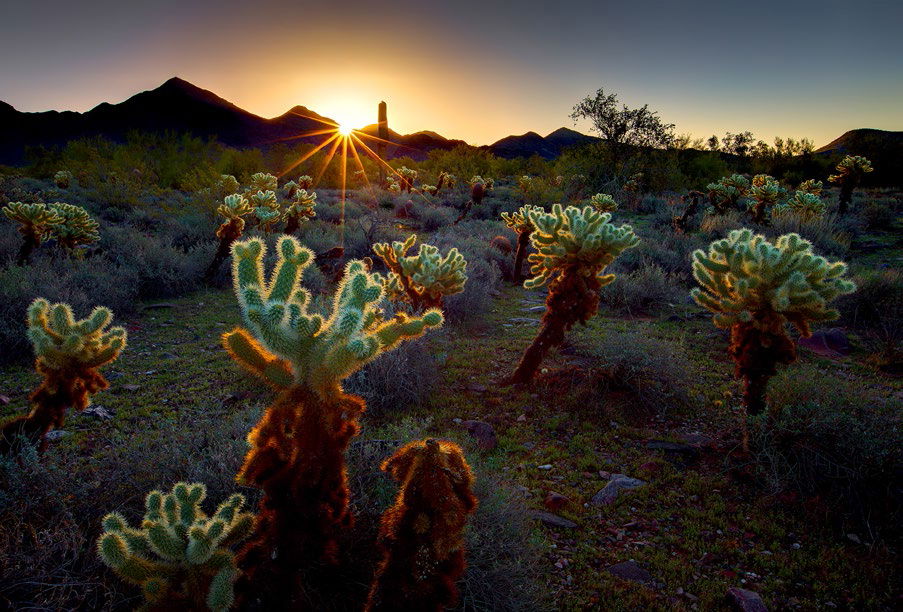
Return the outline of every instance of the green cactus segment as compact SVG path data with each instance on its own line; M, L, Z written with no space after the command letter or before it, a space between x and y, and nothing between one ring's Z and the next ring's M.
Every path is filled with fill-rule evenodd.
M755 202L769 206L776 204L781 194L781 189L779 184L772 176L761 174L763 175L756 175L753 180L752 186L749 191L749 195Z
M731 231L727 238L711 243L708 253L698 250L693 253L693 275L703 288L693 288L691 295L701 305L714 313L713 323L720 328L729 328L736 323L748 323L769 334L782 335L784 324L789 321L805 336L811 335L809 323L836 319L839 313L826 305L834 298L855 291L855 284L843 278L847 266L842 262L831 262L812 253L811 244L796 234L782 235L773 245L763 235L756 235L749 229Z
M724 177L717 182L708 184L706 188L709 191L711 200L715 211L720 214L730 208L735 207L741 198L748 194L750 187L750 183L748 179L742 175L735 174L728 177Z
M217 208L216 212L225 218L227 221L232 220L240 219L251 212L252 208L247 198L237 193L224 197L224 203Z
M823 182L812 179L807 179L800 184L797 191L814 195L819 196L822 194L824 187Z
M20 224L18 231L24 236L39 244L51 236L53 227L63 222L63 218L53 209L42 203L11 202L1 209L7 218Z
M228 610L234 602L233 585L238 573L230 547L244 540L251 532L254 516L241 510L245 502L243 495L235 494L221 504L210 518L199 507L207 494L204 484L179 482L170 493L151 491L146 498L146 510L140 528L129 527L124 517L117 513L108 514L102 521L103 533L98 541L98 553L103 562L109 566L126 582L140 586L148 604L179 606L190 609Z
M247 190L251 193L272 191L275 192L278 188L278 182L277 177L268 173L259 172L251 175L250 184Z
M284 236L277 243L278 259L269 281L265 280L262 262L266 251L264 243L257 238L233 244L233 274L235 289L248 330L238 329L224 336L225 345L239 363L275 386L304 385L322 394L368 362L403 340L420 336L427 328L441 325L443 318L439 310L432 310L419 317L401 315L385 320L376 306L384 295L382 275L368 273L364 263L358 260L349 261L335 295L332 314L329 319L308 310L311 295L299 285L303 270L313 259L313 253L292 237Z
M226 174L222 174L218 183L218 186L222 193L231 194L237 193L240 189L240 185L237 179L232 175Z
M69 187L73 178L72 173L67 170L59 170L54 175L54 182L56 186L62 189L65 189Z
M298 179L297 183L300 189L310 190L313 186L313 178L308 175L301 175Z
M437 247L427 244L421 244L416 255L406 256L407 252L415 245L418 236L411 234L405 242L377 243L372 247L376 255L380 257L389 269L384 285L386 297L391 301L399 302L408 301L416 310L421 306L438 307L445 296L461 293L467 280L466 271L466 261L461 253L454 247L443 257Z
M62 220L52 226L53 235L61 245L69 249L74 249L81 245L91 244L99 240L99 223L90 217L89 213L83 207L59 202L50 204L50 209Z
M602 193L597 193L590 198L589 204L597 211L601 213L610 213L617 210L618 206L614 199L611 195Z
M258 191L251 196L250 199L254 214L257 219L260 229L267 232L272 230L274 224L280 220L282 216L282 212L274 190L268 190L266 191Z
M842 184L854 178L856 182L865 174L872 172L873 168L870 160L862 156L847 155L837 164L836 169L838 174L829 176L828 180L833 183L838 184Z
M295 192L293 201L288 206L283 214L283 218L287 220L291 218L302 219L308 219L316 216L315 208L316 204L317 196L316 192L308 192L307 190L298 188Z
M534 210L529 212L529 217L535 228L530 238L537 252L528 256L534 278L524 281L524 288L532 289L541 287L569 267L575 266L582 269L582 275L596 275L603 287L614 280L614 274L604 274L605 268L625 250L639 245L639 239L628 224L618 227L610 224L611 214L598 212L588 205L582 209L572 206L563 209L561 204L554 204L550 214Z
M507 227L518 233L528 232L532 232L534 228L530 218L530 213L533 212L538 214L546 212L543 208L539 206L526 205L521 207L517 211L510 213L502 212L500 216Z
M96 368L116 359L126 344L127 334L122 327L107 328L112 319L112 312L104 307L96 307L86 319L75 320L70 305L63 303L51 304L43 298L38 298L29 307L27 313L28 337L34 348L39 368L54 371L79 371L90 368Z
M772 215L780 216L789 213L795 213L806 220L823 216L826 211L826 206L823 200L819 196L814 193L798 190L795 194L784 203L774 207Z

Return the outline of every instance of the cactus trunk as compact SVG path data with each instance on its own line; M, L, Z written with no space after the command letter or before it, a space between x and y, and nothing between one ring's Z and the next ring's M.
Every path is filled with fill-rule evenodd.
M848 179L841 185L838 206L838 214L842 216L847 214L848 208L851 202L853 193L855 186L853 179Z
M242 234L242 229L235 220L226 225L220 233L220 242L214 257L210 264L205 272L205 281L212 279L230 253L231 246Z
M387 106L385 102L381 101L378 106L378 138L380 139L377 143L377 154L381 162L385 162L387 149L386 142L389 138L387 118ZM386 174L383 163L378 163L380 185L384 185L386 180Z
M520 284L523 279L523 275L522 271L523 267L523 262L526 256L527 249L529 245L530 237L532 230L520 232L518 234L517 246L514 267L514 282Z
M264 492L252 535L238 557L238 565L245 571L236 588L247 598L254 592L265 606L284 607L290 602L298 602L302 593L301 572L337 562L336 538L341 531L350 527L353 519L348 507L349 497L344 455L351 439L358 431L357 417L364 411L363 399L336 390L325 397L303 386L294 386L283 392L249 436L252 446L238 475L239 481L261 488Z
M743 378L744 384L743 400L748 414L754 416L762 414L767 407L766 394L768 380L777 373L777 364L790 364L796 360L796 344L785 334L777 334L765 332L748 323L737 323L731 327L731 343L729 347L729 353L735 361L735 376Z
M35 248L39 246L39 241L31 234L25 234L23 238L23 242L18 253L17 260L17 265L22 266L26 265L29 262L31 254Z
M288 218L284 232L284 234L289 235L294 235L300 226L299 216L293 215Z
M542 329L525 352L516 370L507 381L507 384L525 384L531 382L542 361L550 348L561 344L567 331L578 322L585 322L597 312L599 301L598 291L602 286L597 276L584 276L580 274L578 266L570 265L563 270L560 276L550 284L546 304L547 308L542 320Z

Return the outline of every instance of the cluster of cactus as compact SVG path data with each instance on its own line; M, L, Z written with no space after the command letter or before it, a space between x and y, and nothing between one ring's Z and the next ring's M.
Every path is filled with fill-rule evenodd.
M627 204L629 209L636 209L639 199L640 193L642 189L642 185L644 174L640 172L630 176L624 184L623 188L627 196ZM606 213L610 211L602 211Z
M63 426L67 409L83 410L90 405L90 396L108 387L108 382L97 370L102 366L114 361L126 345L127 333L121 326L107 329L112 319L112 311L103 307L96 307L86 319L76 320L69 305L64 303L51 304L43 298L37 298L29 307L27 313L27 334L36 355L35 369L43 378L39 387L30 395L31 411L27 416L19 417L5 424L0 432L0 451L7 453L13 448L17 437L23 436L33 443L40 443L42 450L46 445L46 434L53 429Z
M282 212L280 204L273 189L265 191L258 191L250 196L250 201L253 212L257 222L257 227L263 231L268 233L272 231L277 223L282 219Z
M301 221L315 217L316 215L315 209L317 196L316 192L299 189L294 192L294 198L288 205L283 213L283 219L287 223L283 233L290 235L294 234L300 226Z
M801 190L797 190L794 194L783 203L776 205L772 210L772 216L779 216L789 213L795 213L800 219L807 220L823 216L826 211L826 206L824 202L817 194Z
M385 296L391 301L408 303L414 312L420 312L429 308L441 308L444 297L462 292L467 279L466 272L466 262L462 254L454 247L443 257L437 247L427 244L421 244L416 254L408 256L408 251L416 245L417 236L413 233L404 242L380 243L373 244L373 251L384 263L389 271L384 283Z
M290 236L279 238L277 266L267 280L263 273L264 243L257 238L233 244L233 269L235 289L246 326L224 334L223 343L236 362L280 392L248 436L251 447L237 478L241 483L261 488L264 492L252 536L239 555L239 566L246 572L241 583L278 608L293 600L297 571L319 561L336 561L336 534L351 525L344 452L358 429L357 419L364 409L363 399L343 392L341 381L368 362L401 343L443 323L442 313L434 308L414 317L400 313L387 321L377 307L384 295L382 276L368 272L364 261L350 261L336 290L332 313L327 319L311 310L311 295L300 286L300 276L313 259L313 253Z
M518 235L513 276L513 280L517 283L522 282L523 272L523 264L530 241L530 236L534 229L533 223L530 219L530 212L539 213L545 210L537 206L526 205L511 213L505 212L501 213L501 217L506 226Z
M457 183L457 177L445 171L440 171L437 180L436 188L438 192L446 187L450 189L455 187Z
M394 505L383 514L378 540L384 556L377 569L365 610L369 612L411 610L439 612L454 604L457 598L456 580L462 575L465 566L463 533L467 516L475 511L477 501L473 493L474 477L459 447L451 442L430 439L410 443L401 448L380 467L401 485Z
M434 196L438 194L438 187L434 185L422 184L420 190L424 193Z
M233 585L239 574L235 557L230 548L249 536L255 516L242 510L245 500L241 494L235 494L220 505L212 517L208 517L200 507L206 495L206 488L204 484L178 482L170 493L154 490L147 495L145 503L146 512L139 528L130 527L122 515L114 512L106 515L102 521L103 532L98 541L99 557L125 581L141 587L146 609L163 609L227 611L234 603Z
M534 277L523 282L526 289L536 289L548 284L549 290L540 332L525 352L509 383L526 383L531 381L548 350L553 346L560 345L567 331L578 322L584 323L598 311L599 290L614 280L615 274L605 274L606 267L625 250L637 246L639 239L628 225L616 227L610 223L611 213L600 213L588 205L582 209L572 206L564 208L559 204L554 204L551 213L531 209L527 214L535 229L529 238L537 252L528 256Z
M494 187L494 179L477 175L473 175L469 181L469 183L472 187L477 184L481 184L485 192L491 192Z
M298 177L297 183L300 189L310 190L313 186L313 178L308 175L302 175Z
M278 181L277 177L271 174L262 172L254 173L250 178L250 182L248 188L246 189L246 193L251 194L262 192L271 191L276 192L278 188Z
M855 284L843 278L847 266L842 262L831 262L813 253L811 243L794 234L781 235L774 243L748 229L732 231L727 238L712 243L707 253L699 249L693 253L693 275L702 288L694 288L691 294L696 302L714 313L713 322L717 327L731 330L730 354L736 363L736 375L744 380L744 402L749 414L761 414L766 407L765 394L768 379L775 374L777 365L792 363L796 358L796 346L787 333L787 323L792 324L804 338L811 335L810 325L815 322L827 321L837 318L838 312L826 306L833 298L855 291Z
M35 203L12 202L1 209L7 218L20 224L18 231L24 237L16 262L21 266L29 262L32 251L46 241L53 238L61 246L72 252L80 246L94 243L99 240L99 223L93 219L85 209L79 206L58 202L47 204L39 202Z
M839 206L838 211L841 215L846 214L849 205L852 199L852 195L855 188L859 185L865 174L874 171L871 163L867 158L860 156L847 155L836 165L837 174L828 176L829 181L840 186Z
M777 180L770 176L765 174L760 174L753 177L752 185L748 193L749 197L753 200L749 207L753 222L759 224L763 224L766 219L766 213L778 204L779 199L782 194L782 189Z
M597 193L590 198L589 203L595 210L601 213L612 213L617 210L618 206L614 199L611 195L603 193Z
M68 189L73 179L73 176L71 172L67 170L59 170L54 175L54 182L57 187L61 189Z
M739 200L749 192L750 187L750 183L748 179L742 175L738 174L734 174L728 177L724 177L717 182L708 184L706 188L709 192L709 198L712 206L711 211L716 214L724 214L729 210L737 207Z
M410 193L413 188L414 182L417 178L418 174L416 170L407 168L406 166L403 166L396 171L398 181L401 191Z

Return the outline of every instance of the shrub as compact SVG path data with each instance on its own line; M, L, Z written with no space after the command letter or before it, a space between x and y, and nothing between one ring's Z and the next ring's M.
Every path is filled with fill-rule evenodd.
M602 303L619 313L633 315L644 313L653 314L665 309L669 305L682 303L685 295L685 290L682 285L680 275L666 271L656 263L647 262L640 268L630 272L620 274L621 282L603 287L600 296Z
M363 397L367 405L366 416L379 419L385 416L397 417L398 413L410 408L426 407L438 381L438 373L436 361L426 339L418 339L402 345L394 351L384 354L351 376L347 383L348 391Z

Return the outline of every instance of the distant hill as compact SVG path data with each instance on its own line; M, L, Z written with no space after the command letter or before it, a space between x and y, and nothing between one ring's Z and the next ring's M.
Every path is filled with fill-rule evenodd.
M867 157L872 163L875 171L866 177L867 184L880 185L903 185L903 131L889 131L866 128L849 130L838 138L826 145L816 150L816 154L827 155L861 155Z
M485 148L497 156L509 159L538 155L546 159L553 159L559 156L564 149L571 146L584 144L599 140L595 137L585 135L577 131L562 127L544 137L532 131L522 135L506 137Z

